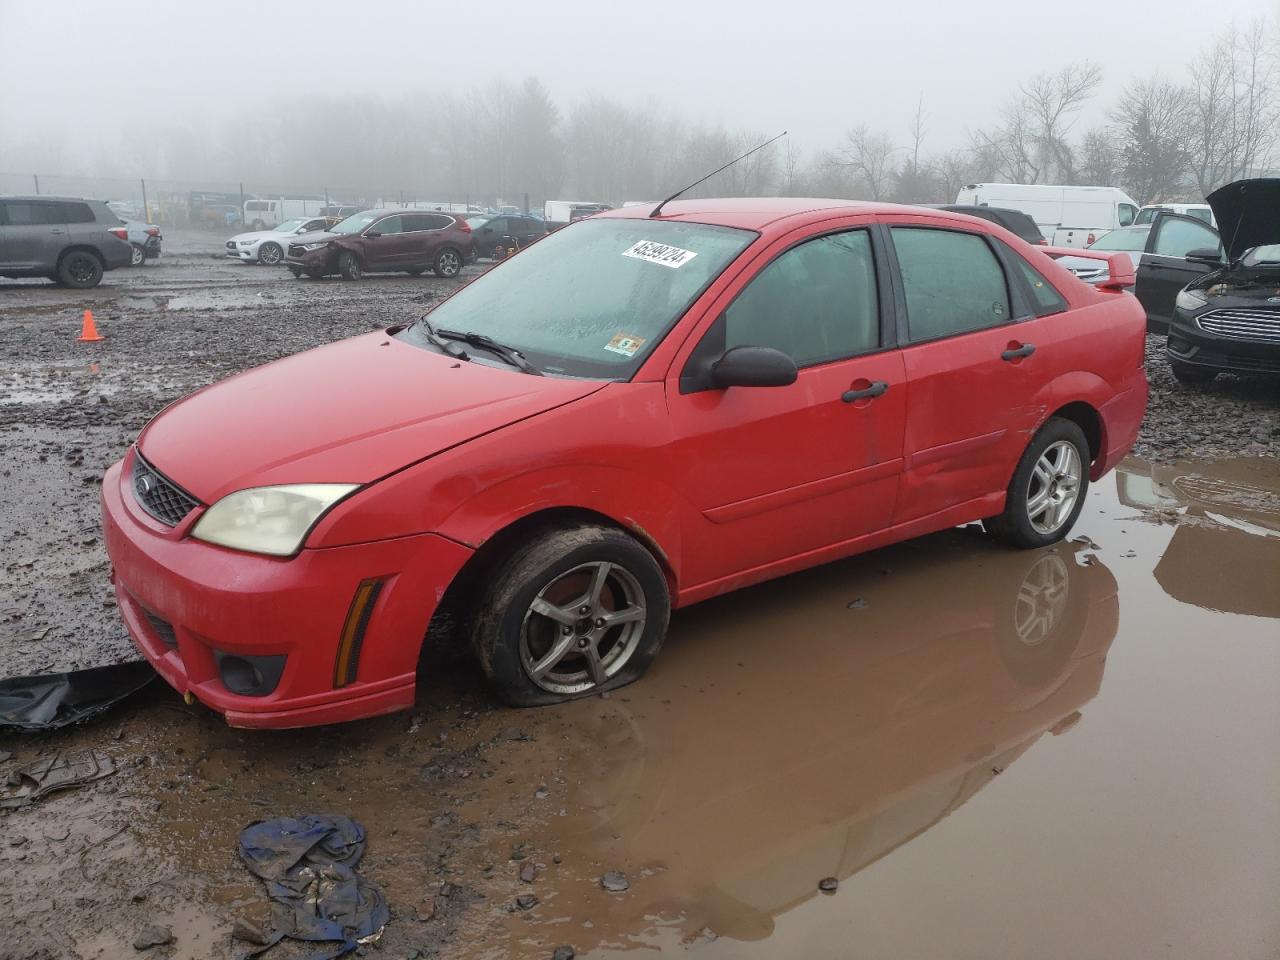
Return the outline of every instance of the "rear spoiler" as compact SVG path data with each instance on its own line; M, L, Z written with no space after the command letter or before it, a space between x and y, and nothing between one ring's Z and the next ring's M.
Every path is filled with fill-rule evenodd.
M1099 289L1118 291L1134 287L1136 283L1133 260L1127 253L1115 252L1093 251L1086 248L1067 248L1047 246L1039 250L1054 259L1067 256L1105 261L1108 265L1108 278L1094 285Z

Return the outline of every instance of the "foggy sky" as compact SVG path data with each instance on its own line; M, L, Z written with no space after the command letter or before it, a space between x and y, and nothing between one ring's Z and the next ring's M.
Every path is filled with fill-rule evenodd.
M590 92L633 103L657 103L690 120L773 133L788 128L797 147L809 151L836 144L850 126L862 122L904 141L917 97L924 94L927 150L958 146L968 131L989 122L1014 85L1032 75L1087 56L1104 66L1105 82L1080 125L1097 121L1135 75L1185 78L1185 61L1232 19L1280 15L1280 0L1130 0L1124 3L975 0L968 2L772 2L616 4L591 0L485 0L471 5L453 2L159 3L129 8L116 3L0 0L0 137L55 132L91 141L94 132L160 117L200 124L228 116L259 98L302 93L422 93L433 100L494 78L541 77L563 110ZM0 140L0 170L7 157Z

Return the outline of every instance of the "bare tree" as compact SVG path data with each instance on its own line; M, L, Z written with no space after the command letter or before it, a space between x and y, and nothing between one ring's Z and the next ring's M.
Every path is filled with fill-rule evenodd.
M1071 183L1087 186L1113 186L1120 180L1122 168L1122 152L1118 145L1113 130L1103 126L1086 131L1076 149L1076 170Z
M892 182L893 166L893 154L897 151L886 133L870 130L863 124L849 130L846 135L846 147L843 161L860 181L860 185L874 201L884 199Z

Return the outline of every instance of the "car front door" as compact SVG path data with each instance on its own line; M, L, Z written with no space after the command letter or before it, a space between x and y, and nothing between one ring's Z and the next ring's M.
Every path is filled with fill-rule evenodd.
M668 407L675 436L672 460L673 485L684 493L702 519L685 554L685 575L691 584L704 583L846 541L889 524L897 489L906 401L902 357L893 346L883 305L890 301L884 262L867 227L780 241L762 254L727 288L712 309L715 319L676 362L667 382ZM715 387L710 378L711 365L728 350L740 346L769 346L789 355L799 368L796 383L781 387Z
M1220 249L1220 238L1217 231L1197 218L1177 213L1159 212L1155 218L1137 271L1134 292L1147 314L1149 328L1165 330L1171 322L1176 295L1189 283L1217 266L1187 260L1187 255L1191 250Z
M29 270L46 267L52 272L62 249L66 246L68 230L63 212L63 204L55 201L33 200L2 200L5 208L4 247L3 256L11 269Z
M404 217L398 214L385 217L369 226L364 233L364 252L366 268L370 270L397 270L408 260L408 253L414 238L406 236L405 231Z
M894 523L917 520L1003 492L1041 414L1033 402L1036 390L1053 361L1044 323L1028 303L1021 280L1005 275L1016 254L980 233L915 224L894 224L890 229L904 308L899 327L909 398L904 447L904 470Z

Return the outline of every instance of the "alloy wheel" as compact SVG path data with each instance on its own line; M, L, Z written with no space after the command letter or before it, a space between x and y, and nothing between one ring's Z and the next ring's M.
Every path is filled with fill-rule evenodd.
M460 270L462 265L459 255L451 250L446 250L440 254L438 261L438 268L441 275L445 277L451 277L456 275Z
M1055 554L1045 554L1036 561L1024 577L1014 604L1013 615L1015 635L1026 646L1035 646L1047 640L1063 617L1067 603L1070 585L1070 574L1065 562Z
M1060 529L1070 517L1079 497L1083 473L1082 459L1075 445L1064 439L1052 444L1041 454L1033 470L1027 493L1027 515L1033 530L1042 535L1051 535Z
M644 595L637 579L624 567L613 562L599 561L578 565L545 585L534 598L525 614L520 633L520 659L526 673L539 688L561 695L577 694L603 685L624 667L639 645L646 622Z

